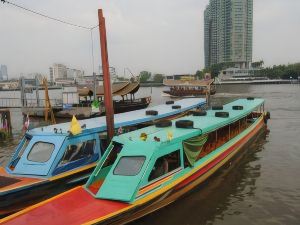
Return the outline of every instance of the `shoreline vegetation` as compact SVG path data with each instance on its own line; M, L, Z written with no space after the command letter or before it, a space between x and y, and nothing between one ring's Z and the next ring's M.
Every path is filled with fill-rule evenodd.
M270 79L281 79L285 80L290 79L298 79L299 76L300 78L300 62L286 65L282 64L283 65L273 65L275 66L263 68L264 61L260 61L258 62L254 62L250 65L255 69L253 76L258 77L266 77ZM204 78L205 73L211 73L211 74L213 78L218 76L221 71L227 68L234 67L234 63L223 63L219 64L215 64L209 67L202 70L198 70L195 75L200 79Z
M258 77L265 77L269 79L280 79L284 80L297 79L300 77L300 62L292 64L284 65L275 65L271 67L267 67L263 68L264 61L260 60L262 61L254 62L250 65L254 68L254 72L253 76ZM156 87L163 86L163 79L167 76L163 74L153 74L147 71L141 71L139 75L140 79L140 85L143 87ZM197 70L195 74L185 74L194 76L199 79L203 79L206 73L210 73L213 78L217 77L221 71L227 68L234 67L234 63L223 63L219 64L215 64L208 68L201 70ZM124 79L125 78L121 78L121 80Z

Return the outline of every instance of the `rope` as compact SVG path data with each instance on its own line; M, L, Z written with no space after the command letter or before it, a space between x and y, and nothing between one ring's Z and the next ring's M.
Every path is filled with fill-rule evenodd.
M92 27L90 27L84 26L69 22L65 21L61 19L50 16L47 15L36 11L25 7L14 3L6 0L1 0L1 1L3 4L6 3L18 8L19 8L26 11L40 16L57 22L65 24L71 26L88 30L92 30L97 27L100 25L96 25Z

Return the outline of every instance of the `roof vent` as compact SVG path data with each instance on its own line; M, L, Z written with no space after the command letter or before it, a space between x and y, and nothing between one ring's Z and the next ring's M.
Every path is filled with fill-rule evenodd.
M247 100L254 100L254 97L247 97Z
M207 112L205 111L193 111L192 114L194 116L206 116L207 114Z
M172 109L181 109L181 105L174 105L173 104Z
M174 101L170 100L171 101L166 101L165 105L166 103L166 105L170 105L174 104Z
M158 115L158 111L154 110L148 110L144 113L146 113L146 115L154 116Z
M221 105L215 105L217 106L212 106L212 110L223 110L223 106Z
M172 121L170 120L162 120L156 123L155 124L156 127L161 128L168 127L172 126Z
M230 117L229 116L229 112L215 112L215 117L226 118Z
M243 106L232 106L232 109L235 110L243 110Z
M177 128L181 128L192 129L194 126L194 122L190 120L177 120L175 124Z

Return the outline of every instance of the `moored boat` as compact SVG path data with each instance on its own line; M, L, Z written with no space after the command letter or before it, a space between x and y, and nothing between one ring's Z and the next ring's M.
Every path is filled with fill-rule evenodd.
M48 126L34 129L27 132L17 147L11 159L5 168L0 167L0 216L17 211L27 206L47 198L72 187L86 181L96 164L103 154L107 146L105 137L106 127L106 121L104 116L97 118L89 119L78 121L77 126L81 127L82 132L76 135L70 134L70 123L66 123ZM205 99L185 99L174 102L166 104L155 106L148 109L139 110L115 115L115 127L117 133L123 133L141 127L147 126L160 119L180 116L186 113L190 110L205 105ZM180 106L174 108L173 105Z
M213 79L193 80L184 81L186 80L180 80L164 79L163 83L166 87L167 86L171 88L169 90L165 90L163 91L164 93L169 95L172 97L196 97L210 95L214 95L216 92L215 86L213 84L214 80Z
M20 212L3 219L2 224L123 224L148 214L173 202L203 182L225 164L229 162L254 138L266 129L266 124L269 114L264 111L264 100L250 98L238 100L223 106L214 107L207 111L195 112L190 116L174 120L161 121L155 125L117 136L115 136L87 182L84 186L77 187L43 202L30 207Z

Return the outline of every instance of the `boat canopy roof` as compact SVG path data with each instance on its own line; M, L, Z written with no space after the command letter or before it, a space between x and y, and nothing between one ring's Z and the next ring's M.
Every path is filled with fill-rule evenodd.
M182 107L179 109L172 109L172 105L168 105L164 104L151 107L145 109L137 110L129 112L117 114L114 115L115 127L116 128L138 124L155 120L174 115L203 105L207 102L204 98L189 98L176 101L173 103ZM69 135L68 130L69 132L70 126L70 122L58 124L33 129L27 132L30 135ZM85 125L86 129L83 129L83 133L86 132L101 132L106 130L106 120L105 115L101 117L91 118L92 119L79 120L79 124L82 126ZM158 115L146 115L146 110L154 110L158 112Z
M140 85L138 82L132 82L134 83L130 83L122 89L113 93L114 96L123 96L128 94L132 94L136 93L139 89Z
M223 110L208 110L206 116L188 116L177 119L172 121L172 126L164 128L160 128L153 126L148 127L138 130L120 135L115 137L114 140L120 143L124 144L133 142L137 143L138 142L144 143L146 146L150 143L162 145L170 141L175 142L181 141L194 136L211 132L241 119L249 114L258 107L264 103L264 99L257 99L251 100L243 99L239 99L223 106ZM188 129L176 128L175 123L179 120L188 120L193 121L194 125L193 129ZM229 117L227 118L216 117L215 112L229 112ZM243 110L233 110L232 107L235 106L243 106ZM141 140L142 133L147 136L146 140ZM161 140L158 142L157 140Z
M116 83L112 84L112 92L113 96L123 96L129 94L133 94L138 91L139 87L139 82L122 82L120 83ZM84 97L88 96L92 96L94 91L94 87L92 85L88 85L82 86L78 86L78 92L79 96ZM103 85L96 87L96 95L99 96L103 97L104 95L104 90Z
M190 81L180 80L164 79L163 84L166 86L183 86L200 87L206 87L212 84L214 81L213 79L201 80L188 80Z

